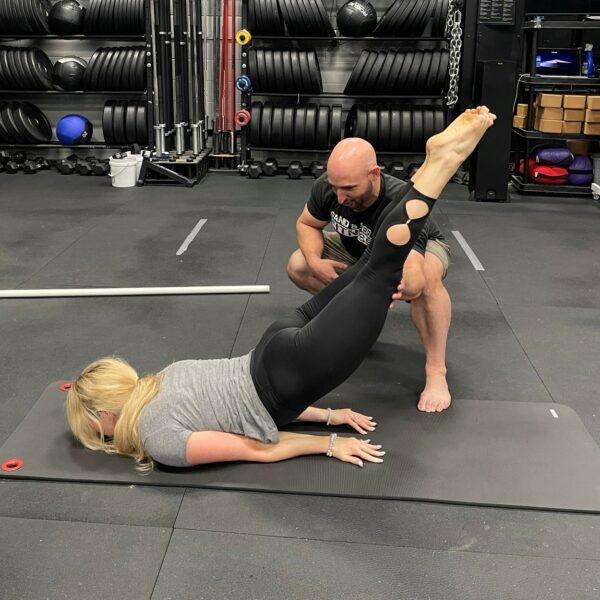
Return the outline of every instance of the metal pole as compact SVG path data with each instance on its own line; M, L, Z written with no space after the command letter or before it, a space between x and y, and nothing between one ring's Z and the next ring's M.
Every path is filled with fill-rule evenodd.
M207 286L185 287L158 287L136 288L92 288L70 289L4 290L0 292L0 299L51 298L86 297L131 296L194 295L271 293L269 285L243 285L241 286Z

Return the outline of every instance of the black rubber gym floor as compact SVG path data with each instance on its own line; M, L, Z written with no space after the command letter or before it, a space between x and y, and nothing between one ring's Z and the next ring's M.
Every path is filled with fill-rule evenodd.
M211 598L343 598L522 599L597 598L600 593L600 516L396 501L189 489L0 480L0 577L3 599L24 598ZM101 354L120 352L142 371L158 369L173 359L235 355L250 349L265 325L305 298L286 279L284 262L295 245L293 222L304 204L312 181L249 180L214 174L193 190L155 188L111 190L105 179L43 174L0 178L0 288L225 284L271 284L270 296L23 300L0 300L1 369L3 386L0 398L0 445L14 431L50 381L73 376L82 365ZM449 381L455 398L562 403L574 409L599 444L598 394L600 243L597 236L598 205L591 200L518 198L508 205L467 203L465 187L450 186L436 214L454 254L447 285L454 300L453 325L448 350ZM422 350L405 305L396 309L372 353L353 378L331 394L349 401L371 395L397 397L399 402L415 404L422 382ZM476 272L451 231L460 231L486 269ZM209 219L184 255L175 254L199 219Z

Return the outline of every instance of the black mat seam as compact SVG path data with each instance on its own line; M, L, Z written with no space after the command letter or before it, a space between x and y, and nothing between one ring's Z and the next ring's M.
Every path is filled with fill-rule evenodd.
M120 523L114 523L99 521L87 521L76 519L71 520L34 517L7 515L0 514L0 519L9 519L48 522L70 524L83 524L98 525L110 527L124 527L133 528L152 529L171 530L171 536L174 528L171 526L147 525Z
M343 544L387 548L399 548L410 549L449 554L467 554L489 556L503 556L512 557L535 558L555 560L569 560L588 561L594 563L600 562L600 558L596 559L566 556L550 556L534 554L511 553L501 552L488 552L456 549L434 548L419 546L405 545L407 544L396 545L388 543L384 544L362 541L351 541L336 539L326 539L302 536L296 537L293 536L253 533L217 530L203 529L196 529L184 527L175 527L175 530L182 531L190 531L252 537L297 540L313 542Z
M169 551L169 550L175 529L171 527L171 531L165 549L164 554L157 569L155 580L150 594L148 599L151 599L154 595L162 570L165 560Z
M87 235L96 228L98 227L98 222L89 228L85 229L83 233L74 240L67 246L60 251L57 255L53 257L36 271L28 277L23 281L16 285L15 289L19 289L33 279L38 275L51 264L60 257L72 247L76 244L86 235Z

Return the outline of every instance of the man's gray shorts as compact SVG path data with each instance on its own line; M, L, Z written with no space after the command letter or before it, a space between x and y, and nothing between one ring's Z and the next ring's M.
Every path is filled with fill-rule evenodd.
M341 237L337 232L323 231L324 239L324 250L321 258L343 262L351 266L358 260L347 251L342 242ZM440 240L434 239L429 239L425 250L437 257L443 265L443 280L446 276L448 271L450 260L450 250L447 244Z

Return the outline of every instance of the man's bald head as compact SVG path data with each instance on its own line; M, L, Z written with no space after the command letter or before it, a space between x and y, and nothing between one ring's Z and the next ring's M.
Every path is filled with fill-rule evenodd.
M337 144L331 153L327 165L327 174L328 180L336 195L339 203L356 211L366 210L377 199L380 189L380 170L377 164L377 158L373 146L365 140L360 138L346 138Z

